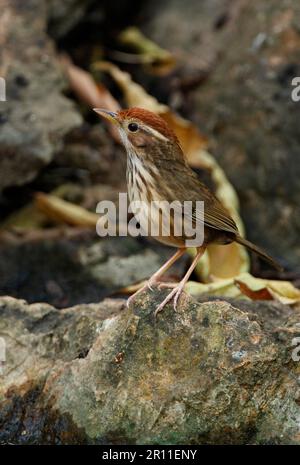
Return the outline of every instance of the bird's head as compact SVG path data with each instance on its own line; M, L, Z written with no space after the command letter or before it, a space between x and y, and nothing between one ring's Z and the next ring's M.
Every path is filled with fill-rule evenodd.
M162 118L153 112L140 108L131 108L113 112L102 109L94 109L95 112L115 125L119 131L123 143L128 154L134 154L140 157L153 159L162 157L171 160L182 156L178 140L174 132Z

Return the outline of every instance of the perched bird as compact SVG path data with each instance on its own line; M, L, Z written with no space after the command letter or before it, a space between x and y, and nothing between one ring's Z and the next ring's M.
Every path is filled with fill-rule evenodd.
M137 201L143 201L144 208L138 219L150 222L161 220L161 216L155 215L149 206L154 201L181 202L190 201L195 207L191 214L191 220L196 222L197 218L196 201L204 201L204 216L202 216L202 227L204 227L204 239L183 279L177 284L157 308L155 312L155 316L174 298L174 309L185 285L209 243L228 244L235 241L256 253L277 269L282 269L271 257L258 247L240 236L237 226L227 211L215 196L198 178L187 162L178 140L174 132L162 118L150 111L139 108L131 108L113 112L102 109L94 109L94 111L115 125L118 129L127 153L127 179L128 193L130 202ZM176 253L151 277L146 285L139 292L156 284L161 276L186 252L186 237L183 227L181 236L174 233L175 226L174 215L170 219L171 225L169 235L157 234L154 238L166 244L177 247ZM130 297L129 302L133 299L137 293ZM162 229L160 224L158 230Z

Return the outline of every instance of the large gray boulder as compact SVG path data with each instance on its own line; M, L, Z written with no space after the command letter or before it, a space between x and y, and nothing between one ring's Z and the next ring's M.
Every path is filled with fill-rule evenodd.
M84 18L89 7L93 4L101 4L102 2L98 0L76 0L64 0L63 2L59 0L45 0L46 2L48 14L49 28L51 35L56 38L60 38L64 36Z
M0 442L27 443L183 444L208 443L240 444L245 443L258 444L262 443L299 444L299 391L297 385L300 363L292 360L292 337L299 333L299 312L272 303L262 304L264 311L260 313L240 311L237 302L233 305L225 301L198 302L184 295L177 313L169 305L154 322L153 311L166 290L140 295L132 309L127 309L124 300L105 300L99 303L58 310L46 304L31 304L9 297L0 298L0 336L6 345L6 358L0 388Z
M48 303L58 308L67 307L82 303L96 302L117 292L122 288L146 279L158 269L171 255L173 251L161 245L142 242L130 237L113 237L100 239L93 231L70 228L54 228L17 236L16 234L0 235L0 295L9 295L17 298L26 299L29 303L40 302ZM178 280L182 277L188 260L187 256L181 259L170 271L166 278Z
M0 102L0 193L5 187L25 184L33 179L42 167L48 164L61 147L64 135L72 128L81 124L82 119L72 103L62 93L65 86L52 41L48 37L46 32L47 24L47 9L44 1L36 0L28 0L25 8L22 2L15 0L3 1L3 7L1 13L1 45L0 49L1 75L6 81L6 102Z

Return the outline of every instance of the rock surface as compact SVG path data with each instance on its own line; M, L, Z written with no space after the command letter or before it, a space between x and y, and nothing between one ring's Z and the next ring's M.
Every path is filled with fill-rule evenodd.
M274 321L273 304L265 304L257 322L256 311L246 313L237 308L239 304L220 301L198 303L187 296L182 298L180 307L176 313L169 307L153 322L153 310L166 291L155 291L155 293L141 295L132 308L127 309L123 300L106 300L100 303L58 310L46 304L33 304L7 297L0 298L0 335L6 342L6 358L0 386L0 442L29 443L181 444L210 443L241 444L278 443L299 444L299 391L296 387L300 364L291 359L291 340L299 331L299 315L283 306Z
M8 295L24 299L31 303L38 302L45 302L60 308L83 303L97 302L126 286L134 284L147 278L159 268L171 255L173 251L165 247L148 242L142 242L130 237L113 237L100 239L95 233L89 230L75 231L70 228L58 228L51 230L25 234L22 238L11 234L5 238L0 235L0 295ZM183 275L188 259L186 255L170 271L169 277L179 280Z
M299 243L300 225L299 221L300 209L299 157L300 148L298 122L300 117L300 104L292 100L292 79L300 74L298 55L300 44L300 5L298 0L270 0L263 2L256 0L249 2L242 0L205 0L201 2L190 2L188 10L180 0L169 0L164 3L157 1L149 7L149 18L144 31L160 45L176 53L185 61L207 69L209 77L188 99L194 104L195 121L210 137L216 157L238 192L241 203L241 212L249 238L262 246L294 268L299 269L300 250ZM190 76L189 66L186 79ZM177 20L184 17L184 21Z
M55 154L61 147L64 135L72 128L81 124L82 118L68 99L61 94L65 84L57 62L53 44L46 34L47 20L45 1L35 0L27 0L25 8L22 2L15 0L5 1L1 15L0 60L1 64L0 75L6 79L6 102L0 102L0 193L5 187L25 184L34 178L41 168L50 162Z
M83 17L90 6L94 3L96 3L95 0L65 0L63 3L59 0L46 0L46 3L48 11L48 16L50 33L56 38L60 38L69 32Z

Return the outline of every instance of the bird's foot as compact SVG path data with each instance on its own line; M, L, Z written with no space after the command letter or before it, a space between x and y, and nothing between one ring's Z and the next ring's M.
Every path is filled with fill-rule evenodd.
M166 305L167 304L174 298L173 306L175 311L176 311L179 299L184 287L184 283L178 283L174 288L157 308L154 313L155 320L158 314L159 313L163 310Z
M150 278L146 284L146 286L145 287L149 289L151 291L153 291L155 286L159 283L158 282L157 279L153 278Z
M174 298L173 306L175 311L176 311L177 306L179 299L184 287L184 283L170 283L164 282L160 283L155 279L151 279L147 282L139 289L126 300L128 309L138 295L147 290L153 291L155 286L157 285L159 289L168 288L174 288L167 296L163 301L157 308L154 313L154 317L156 318L158 313L162 311L168 302L169 302Z
M157 282L155 279L151 279L150 277L149 281L148 281L139 289L127 299L127 309L132 304L136 297L138 295L147 290L153 291L154 290L154 286L158 283Z

